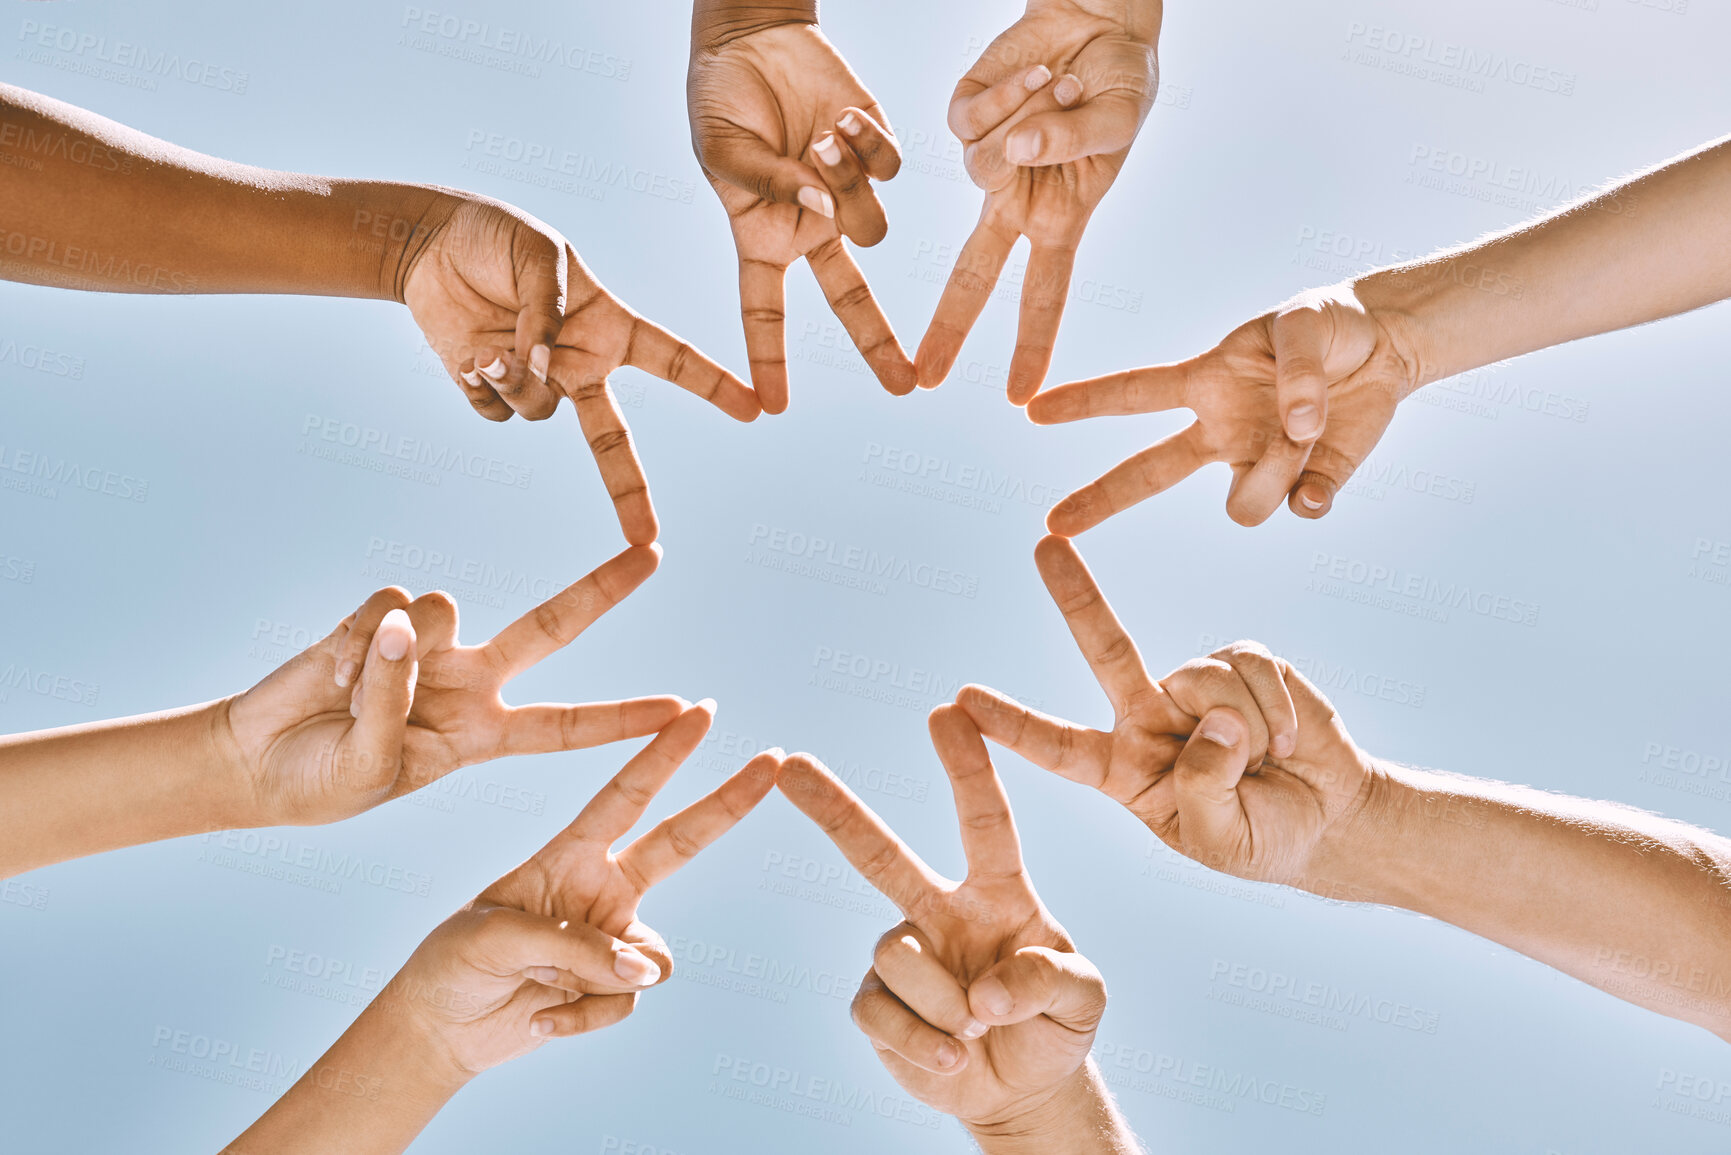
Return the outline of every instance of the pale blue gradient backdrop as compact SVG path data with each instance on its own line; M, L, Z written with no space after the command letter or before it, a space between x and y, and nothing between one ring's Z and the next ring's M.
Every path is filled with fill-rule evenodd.
M1728 568L1695 561L1730 537L1722 450L1730 424L1723 308L1545 353L1431 391L1403 407L1365 478L1326 521L1238 529L1223 515L1224 470L1211 470L1084 537L1081 548L1158 672L1239 635L1307 661L1365 746L1391 758L1611 799L1731 830L1727 700ZM42 453L149 483L145 498L0 490L0 729L22 730L201 701L245 688L388 581L451 588L477 641L533 603L403 566L375 576L392 543L557 585L620 549L617 525L569 410L543 425L484 423L441 376L400 306L335 300L109 296L0 285L0 453ZM663 521L663 570L586 637L512 686L513 701L669 692L720 699L716 737L664 793L655 817L699 795L759 745L810 749L870 787L863 796L940 870L961 868L948 789L926 741L923 711L963 681L983 680L1095 725L1109 714L1030 562L1047 495L1077 486L1188 415L1036 430L997 393L1013 342L1013 300L992 303L944 389L895 400L862 371L803 267L789 277L790 412L746 427L634 370L616 376ZM1162 99L1084 244L1052 380L1192 355L1285 295L1372 262L1460 241L1726 131L1725 8L1611 1L1174 3L1165 16ZM1039 891L1112 985L1099 1055L1153 1151L1710 1152L1731 1149L1731 1064L1722 1043L1436 922L1222 879L1177 861L1105 799L1001 756ZM435 923L559 829L631 750L624 746L473 768L439 789L334 827L154 845L34 872L0 894L0 1149L22 1153L215 1151L314 1060ZM404 4L129 5L8 2L6 78L214 154L274 167L462 185L516 202L565 231L603 282L635 307L743 370L732 242L687 144L682 4L476 3L437 11L592 52L527 76L448 55L459 39L410 40ZM960 1129L909 1106L848 1020L846 999L888 922L817 830L776 796L645 906L679 951L680 975L619 1028L545 1049L478 1080L426 1131L420 1152L934 1152L966 1149ZM943 123L951 84L1015 5L832 1L825 28L885 105L908 151L904 174L882 190L892 231L859 259L910 352L979 206ZM891 583L880 595L795 576L750 561L756 527L818 536L972 574L973 598ZM1532 628L1456 610L1433 622L1312 588L1335 557L1538 604ZM315 457L327 420L534 472L524 488L448 473L435 485ZM891 453L1012 480L995 506L939 480L934 497L878 484ZM1568 80L1568 95L1442 67L1436 80L1383 65L1444 55L1445 44ZM101 61L121 40L218 68L213 87ZM485 152L491 133L576 159L564 185ZM823 1080L845 1104L814 1120L783 1109ZM257 873L304 854L332 893ZM342 855L420 895L320 869ZM105 42L43 49L29 21ZM1672 1093L1677 1073L1723 1086L1704 1103ZM1286 990L1346 1006L1318 1024ZM1313 1115L1217 1090L1246 1082ZM1389 31L1432 40L1408 58L1388 52ZM757 1063L778 1102L750 1101ZM823 671L860 654L864 679ZM1275 1014L1242 1005L1273 985Z

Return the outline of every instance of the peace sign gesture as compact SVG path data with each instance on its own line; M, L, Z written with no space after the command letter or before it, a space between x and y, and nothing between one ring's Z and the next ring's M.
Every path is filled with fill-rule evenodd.
M500 698L503 684L565 646L644 581L659 564L660 550L653 547L631 547L525 615L480 647L459 644L457 606L447 593L435 592L413 599L398 586L378 591L324 639L292 659L251 689L223 704L217 723L222 743L256 812L252 825L319 824L346 818L430 783L462 767L499 757L584 748L656 732L678 716L685 703L671 695L578 705L509 706Z
M796 754L784 762L778 786L819 826L868 881L899 907L906 920L883 936L855 1000L852 1014L894 1079L918 1099L961 1120L988 1150L1009 1150L997 1141L1010 1134L1029 1141L1032 1128L1075 1141L1078 1111L1110 1111L1110 1100L1086 1059L1107 1000L1104 980L1042 904L1025 870L1011 809L978 731L963 710L944 705L930 715L931 738L951 780L969 874L959 883L938 876L839 780L810 755ZM1081 1150L1135 1150L1104 1145Z

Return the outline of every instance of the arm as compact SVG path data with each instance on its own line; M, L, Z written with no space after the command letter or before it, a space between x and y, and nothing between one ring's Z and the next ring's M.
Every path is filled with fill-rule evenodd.
M403 300L405 277L414 257L463 201L462 195L430 186L378 181L347 181L264 169L212 157L165 142L80 108L10 85L0 84L0 146L38 162L39 167L0 166L0 203L6 206L0 273L7 279L69 288L127 292L290 293Z
M1545 347L1674 315L1731 296L1731 139L1721 139L1615 184L1584 200L1475 243L1361 277L1353 283L1360 301L1401 329L1416 369L1412 387Z
M644 895L741 820L774 787L780 751L760 753L715 790L616 853L610 849L642 816L652 799L701 742L713 717L713 703L701 703L682 712L602 789L562 833L431 933L401 970L330 1050L249 1129L225 1150L224 1155L396 1155L405 1149L451 1097L476 1076L550 1042L614 1025L633 1013L640 993L671 977L673 962L661 938L636 917Z
M933 743L951 779L968 874L960 884L938 876L832 773L810 755L796 754L784 763L778 785L828 836L867 880L901 909L906 920L883 935L853 1003L853 1017L888 1071L909 1094L960 1121L987 1155L1139 1155L1141 1148L1088 1054L1108 998L1103 979L1041 903L1027 875L1007 798L975 725L962 710L949 706L934 710L929 721Z
M507 706L500 697L505 682L562 648L651 575L660 559L653 547L630 548L510 625L483 646L463 646L457 639L457 608L448 595L436 592L412 600L398 587L381 590L324 638L241 695L189 709L0 738L0 878L59 861L131 845L218 829L334 822L420 788L464 766L501 757L587 747L656 732L681 712L682 700L666 697L574 705Z

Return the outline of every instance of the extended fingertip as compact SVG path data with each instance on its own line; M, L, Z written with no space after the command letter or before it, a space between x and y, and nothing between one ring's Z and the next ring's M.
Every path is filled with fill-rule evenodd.
M805 208L828 219L834 219L835 213L833 198L827 193L806 185L800 189L797 195L798 202Z

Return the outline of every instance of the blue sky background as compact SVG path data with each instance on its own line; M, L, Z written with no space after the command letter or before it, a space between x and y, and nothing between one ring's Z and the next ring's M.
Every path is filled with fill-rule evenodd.
M1353 492L1317 525L1282 514L1253 532L1228 521L1219 466L1085 536L1080 545L1155 670L1248 635L1307 665L1365 747L1390 758L1610 799L1731 830L1726 638L1731 526L1724 495L1726 311L1719 307L1446 381L1407 403ZM0 443L147 482L142 498L0 489L0 669L53 673L76 702L14 686L0 698L0 730L17 731L185 704L242 690L390 580L425 590L441 579L381 559L434 552L559 585L618 550L618 528L569 409L543 425L478 421L397 305L318 299L120 297L0 284ZM631 369L615 378L663 518L663 570L580 641L513 684L512 701L585 700L664 691L721 701L713 739L666 790L653 818L707 791L757 747L808 748L854 777L865 798L940 870L961 869L947 785L925 738L924 709L974 679L1096 725L1110 715L1031 565L1045 504L1189 419L1185 413L1036 430L996 392L1014 342L1013 296L993 301L944 389L891 399L864 371L803 268L789 276L790 412L746 427ZM1303 5L1173 3L1165 18L1162 98L1084 243L1052 380L1189 356L1296 290L1489 230L1726 131L1725 9L1700 2L1323 0ZM1001 756L1040 893L1112 985L1098 1053L1153 1151L1708 1152L1731 1148L1731 1130L1665 1089L1678 1073L1731 1084L1724 1044L1437 922L1224 879L1177 860L1106 799ZM462 185L518 203L566 232L600 279L632 305L743 370L732 241L691 155L682 98L687 19L680 4L173 5L7 2L5 77L203 151L276 168ZM33 872L0 893L0 1147L21 1152L217 1150L320 1053L435 923L559 829L630 752L625 746L487 765L339 826L163 843ZM775 798L647 902L644 916L675 943L681 973L620 1027L542 1050L478 1080L424 1133L416 1152L940 1152L966 1148L959 1127L909 1106L848 1020L847 999L888 919L817 830ZM908 161L882 193L892 231L859 260L910 351L979 208L943 119L952 83L1016 6L833 0L824 26L889 111ZM822 537L969 574L972 598L891 583L879 594L793 576L754 562L755 527ZM1540 607L1530 628L1454 610L1441 623L1358 603L1317 579L1338 560L1465 584ZM415 438L532 473L526 488L446 474L435 485L316 457L322 429L347 426ZM582 47L588 67L503 71L408 27L425 10ZM1374 28L1496 55L1571 91L1403 67ZM198 85L38 44L47 25L214 63L219 87ZM424 895L346 880L332 893L255 873L304 847L426 880ZM877 1106L821 1120L729 1095L756 1065ZM588 159L648 191L481 163L491 133ZM890 463L928 459L1010 480L1011 497L897 488ZM1302 1093L1321 1113L1193 1095L1201 1067ZM1317 1023L1244 1005L1262 985L1322 989L1360 1012ZM532 605L511 593L449 584L477 641ZM260 1087L176 1050L177 1041L260 1058ZM896 676L817 676L862 655Z

